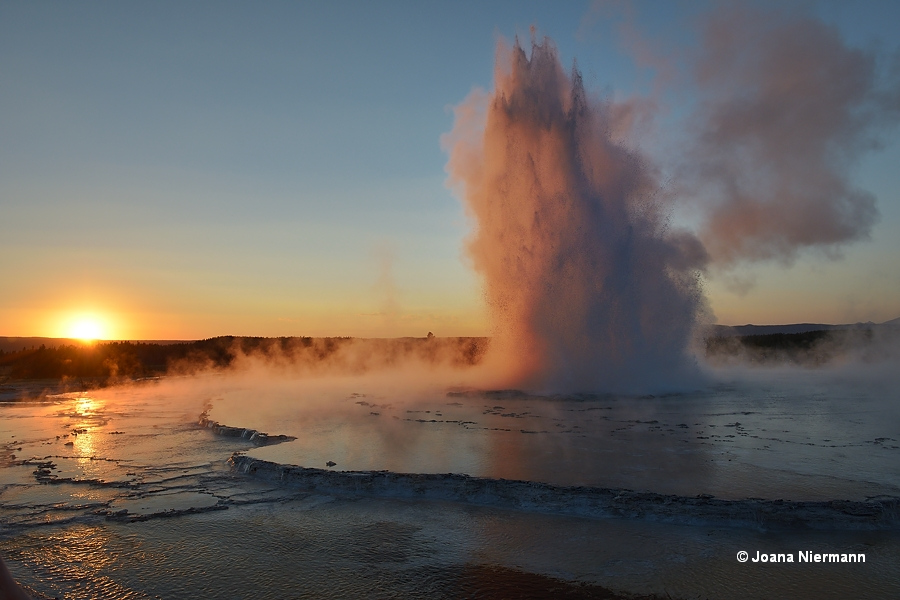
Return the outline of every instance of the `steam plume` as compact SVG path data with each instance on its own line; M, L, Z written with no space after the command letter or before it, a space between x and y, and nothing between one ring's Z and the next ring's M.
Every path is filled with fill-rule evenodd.
M689 163L684 172L704 206L705 222L700 236L715 262L726 266L740 261L774 259L789 263L802 248L818 248L833 254L841 244L867 238L878 216L873 195L852 185L849 174L863 152L877 146L877 135L900 116L900 90L885 88L880 78L874 53L848 47L834 28L805 13L765 12L734 4L717 9L703 22L701 52L695 64L694 81L703 100L694 123L695 144L687 154Z
M706 259L705 251L693 235L669 231L665 214L657 199L655 174L639 154L618 142L627 109L588 98L578 69L565 73L549 38L540 43L532 42L530 58L518 43L499 47L493 92L474 91L455 111L455 127L442 141L450 156L448 164L449 181L462 197L476 227L467 244L468 255L481 276L495 328L491 352L501 385L571 391L643 391L683 381L693 372L684 351L704 301L697 276Z

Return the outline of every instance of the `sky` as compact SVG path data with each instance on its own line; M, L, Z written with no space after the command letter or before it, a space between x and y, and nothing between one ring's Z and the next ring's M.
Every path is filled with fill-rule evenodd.
M531 26L554 41L564 65L576 61L591 95L612 101L644 99L653 115L631 142L659 166L670 196L682 189L681 150L705 97L685 66L700 43L700 24L716 3L696 2L189 2L7 2L0 6L0 335L67 337L86 331L102 339L198 339L221 335L370 337L484 335L490 332L481 281L463 247L474 225L447 182L447 155L440 138L454 128L454 110L474 88L491 89L497 40L529 39ZM874 131L878 149L861 148L846 163L848 182L873 196L876 215L847 239L713 266L702 277L712 315L721 324L884 321L900 317L900 147L895 121ZM900 3L874 0L853 6L844 2L797 2L789 7L835 31L846 46L866 51L886 74L898 51L894 28L900 20ZM672 221L679 227L702 229L687 202L672 202Z

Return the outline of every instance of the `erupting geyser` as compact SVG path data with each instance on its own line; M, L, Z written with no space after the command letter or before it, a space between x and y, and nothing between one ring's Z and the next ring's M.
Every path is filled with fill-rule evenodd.
M702 245L692 234L670 230L654 172L636 151L623 144L614 133L623 129L622 107L587 96L578 69L565 73L551 40L532 44L530 58L518 43L499 47L493 92L473 92L455 111L455 128L442 140L450 155L447 169L451 185L459 192L476 224L466 249L482 279L495 330L488 364L498 376L497 385L553 391L647 392L684 384L697 373L686 349L704 302L698 274L708 260Z

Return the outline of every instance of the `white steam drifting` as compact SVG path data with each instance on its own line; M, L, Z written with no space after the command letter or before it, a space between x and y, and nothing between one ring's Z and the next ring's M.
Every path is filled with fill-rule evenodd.
M803 249L816 248L837 256L835 249L847 243L867 238L878 217L875 197L851 182L852 168L866 151L878 147L879 139L900 118L900 81L882 75L876 53L847 46L836 29L803 12L767 11L736 5L720 6L701 23L701 51L692 67L692 84L702 101L693 120L680 181L691 190L691 201L701 202L705 217L700 236L714 261L723 267L742 262L774 259L788 264Z

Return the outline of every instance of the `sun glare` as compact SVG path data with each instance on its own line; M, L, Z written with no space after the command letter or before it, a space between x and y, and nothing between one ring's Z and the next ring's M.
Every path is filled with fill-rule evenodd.
M69 327L67 337L73 338L88 342L107 338L106 329L102 320L92 316L81 316L72 321Z
M120 312L103 307L92 307L83 309L62 310L54 314L47 319L45 333L48 337L78 340L84 343L122 339L122 320Z

